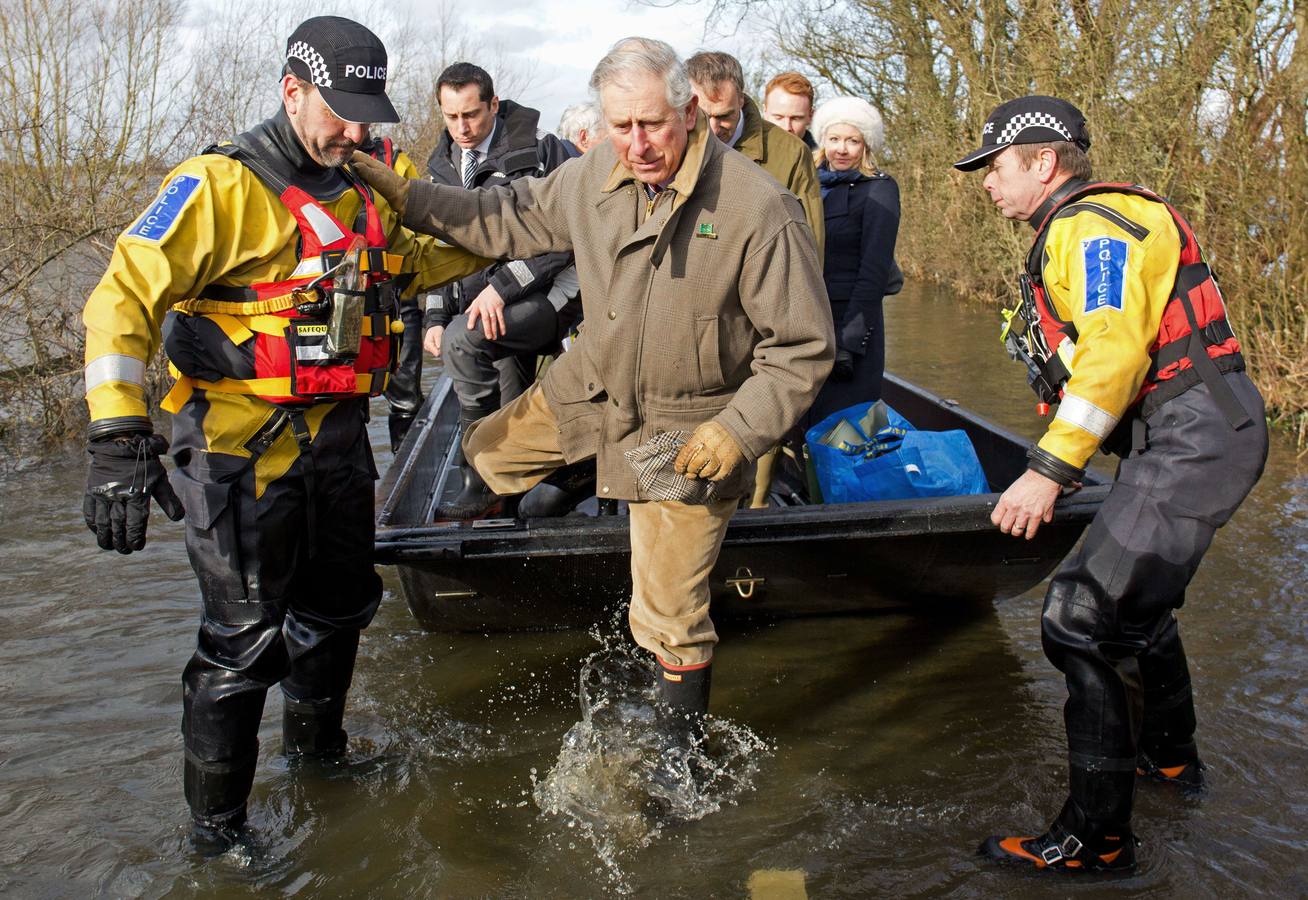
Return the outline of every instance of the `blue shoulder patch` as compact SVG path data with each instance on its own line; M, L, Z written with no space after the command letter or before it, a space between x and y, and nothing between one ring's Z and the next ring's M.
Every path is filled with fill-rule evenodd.
M201 182L200 177L189 175L177 175L161 191L151 208L145 212L126 234L158 242L166 235Z
M1084 312L1088 314L1107 308L1122 310L1124 301L1124 274L1127 262L1128 248L1126 241L1105 236L1082 240L1085 271L1085 297Z

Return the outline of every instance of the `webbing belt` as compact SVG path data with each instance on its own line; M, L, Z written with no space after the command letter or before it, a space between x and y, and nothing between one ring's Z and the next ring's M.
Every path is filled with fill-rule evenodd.
M211 284L205 286L200 292L201 297L209 301L232 303L262 303L253 287ZM368 262L367 271L372 275L384 273L392 278L402 275L404 257L378 248L367 248ZM328 270L339 263L345 251L323 251L324 270ZM314 274L304 275L304 283L308 284L314 278Z
M182 375L170 366L170 371L178 378L159 405L166 411L177 415L196 389L210 390L215 392L282 397L293 397L292 384L290 377L279 377L241 380L237 379L221 379L217 381L206 381ZM346 394L339 397L326 397L325 400L344 400L358 394L371 394L373 386L387 377L386 371L381 369L380 373L355 373L356 385L355 394ZM313 398L305 398L305 402L312 402Z
M316 297L300 292L293 291L283 296L262 300L216 299L208 296L183 300L175 304L171 309L190 315L210 315L217 314L250 316L283 312L308 301L317 301Z
M1191 349L1189 335L1163 346L1153 355L1150 368L1146 376L1146 382L1156 381L1158 372L1189 356ZM1206 345L1218 345L1235 336L1232 328L1226 319L1221 319L1209 323L1200 330L1202 339Z

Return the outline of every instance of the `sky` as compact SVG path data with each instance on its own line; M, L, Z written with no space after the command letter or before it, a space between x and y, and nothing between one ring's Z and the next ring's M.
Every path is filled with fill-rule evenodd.
M320 0L190 0L182 39L189 49L185 59L209 52L221 63L227 40L258 56L269 73L278 73L284 37L300 21L314 15L346 15L371 27L385 39L397 29L410 29L414 40L400 58L412 52L420 53L428 26L437 35L440 22L454 18L450 32L485 50L467 60L485 66L499 85L521 85L523 72L531 76L524 89L500 91L501 98L512 99L541 111L540 127L553 132L565 107L589 98L588 80L594 66L617 40L634 34L668 41L683 58L700 49L724 50L737 55L748 70L753 48L763 45L757 33L741 28L727 35L722 28L707 30L707 0L694 0L660 8L627 0ZM255 102L252 114L263 114L264 104ZM507 73L496 71L501 60Z
M465 23L501 40L513 59L535 62L535 78L521 96L512 98L540 110L542 126L553 131L565 107L588 98L588 82L591 70L612 44L623 37L637 35L661 39L672 45L684 58L699 49L724 50L738 55L747 54L757 37L746 33L724 36L719 33L705 33L706 4L683 4L667 8L600 0L510 0L496 10L494 23L483 24L473 15L464 15Z

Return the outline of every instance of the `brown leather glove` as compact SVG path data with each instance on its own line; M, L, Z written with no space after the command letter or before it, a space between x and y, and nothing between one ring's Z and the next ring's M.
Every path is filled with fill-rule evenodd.
M403 220L410 184L409 180L395 173L392 169L368 155L356 150L351 160L351 167L365 182L384 198L399 218Z
M732 474L743 464L745 459L743 451L727 431L715 421L708 421L697 427L674 460L674 471L689 477L720 481Z

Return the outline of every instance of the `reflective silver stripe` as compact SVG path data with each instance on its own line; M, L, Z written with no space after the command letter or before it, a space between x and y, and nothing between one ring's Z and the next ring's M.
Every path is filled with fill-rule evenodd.
M308 276L316 276L322 274L321 257L310 257L301 260L291 275L292 278Z
M301 208L304 218L313 229L321 244L325 246L344 238L344 234L337 225L323 209L312 203L308 203Z
M526 288L530 286L534 281L535 277L526 263L521 260L513 260L508 263L507 268L521 287Z
M426 295L425 302L425 310L442 310L444 306L442 294L433 292Z
M88 393L95 388L107 382L113 381L126 382L144 386L146 364L142 360L123 354L108 354L95 359L86 365L84 373L85 388Z
M1084 399L1070 394L1065 394L1060 402L1056 419L1065 421L1090 433L1102 441L1112 432L1119 419Z
M322 345L301 345L296 347L296 354L297 360L304 361L319 361L328 359L329 357Z

